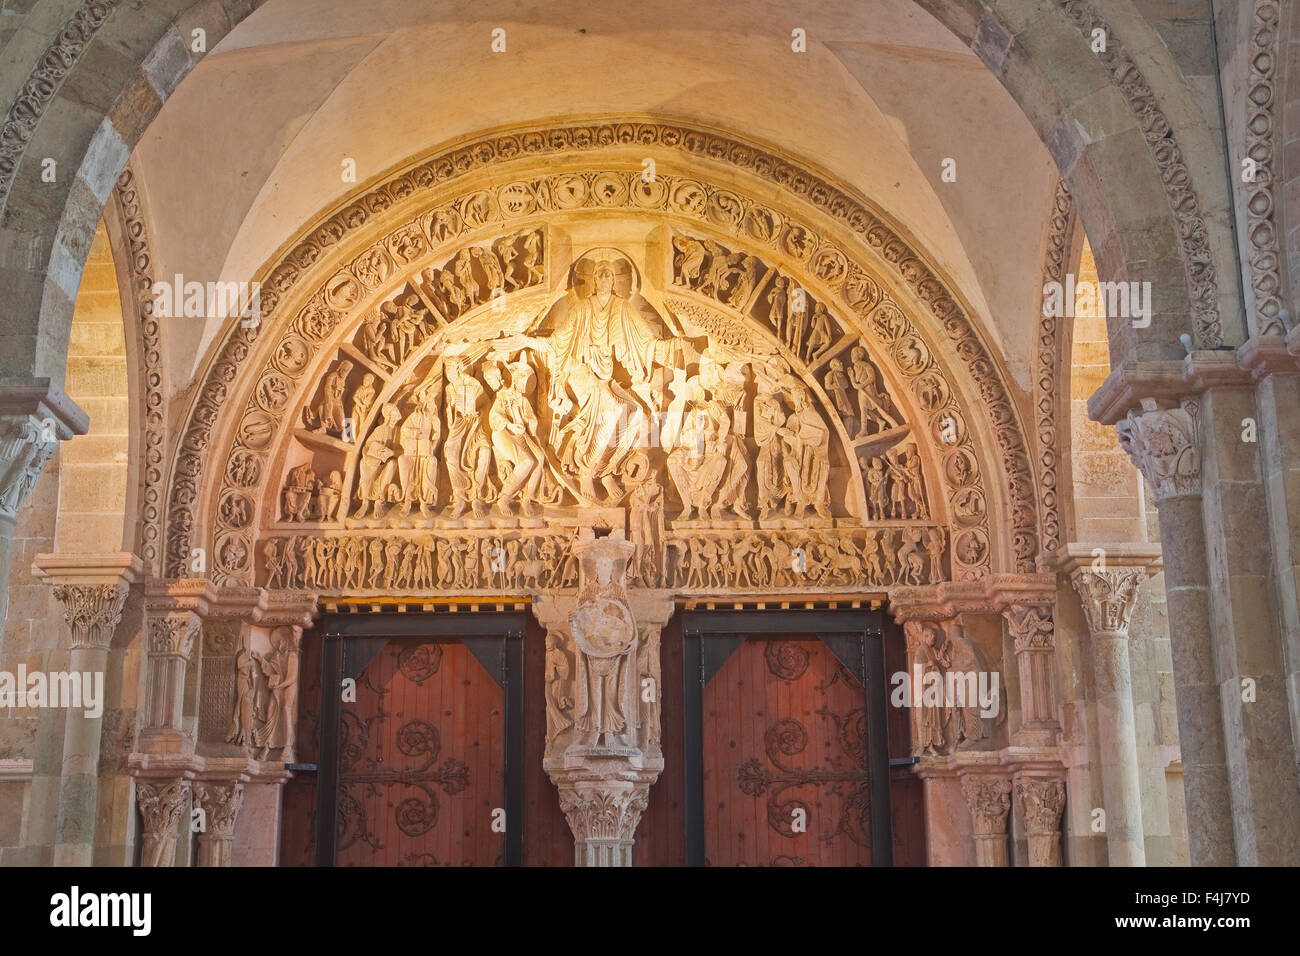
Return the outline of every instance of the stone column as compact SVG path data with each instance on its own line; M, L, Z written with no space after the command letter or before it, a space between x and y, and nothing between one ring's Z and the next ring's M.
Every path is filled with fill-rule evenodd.
M0 634L7 615L9 575L12 557L11 549L17 514L23 506L46 464L56 452L59 442L88 432L89 418L50 378L30 380L0 379L0 585Z
M136 779L136 802L140 810L143 826L142 867L174 867L179 828L190 807L191 781L184 777L168 781L159 779L152 780Z
M1285 340L1271 336L1249 341L1238 352L1242 366L1251 371L1257 382L1255 397L1258 413L1258 440L1269 519L1273 571L1281 625L1281 663L1289 710L1293 756L1300 766L1300 430L1294 426L1300 403L1300 324L1291 329Z
M577 866L630 866L635 829L648 802L648 790L664 768L660 741L659 632L674 610L670 592L625 590L626 566L635 546L618 534L605 537L586 536L573 546L581 569L577 596L542 595L533 607L547 634L545 709L547 733L543 765L559 792L560 804L573 832Z
M200 781L193 784L193 798L199 809L203 811L198 836L198 865L204 867L229 867L231 863L235 823L244 800L244 784L239 781Z
M1071 580L1080 597L1089 628L1103 785L1105 820L1109 860L1111 866L1144 866L1145 858L1135 720L1128 643L1128 628L1138 588L1148 573L1144 566L1113 565L1121 556L1107 552L1105 567L1075 566L1071 572Z
M86 674L104 693L110 645L121 618L130 585L142 569L138 557L128 554L90 556L38 555L32 571L52 586L53 594L62 605L71 636L68 671L84 684ZM65 718L53 863L62 866L90 866L93 862L96 822L98 815L98 780L103 708L108 702L101 700L101 715L91 717L86 710L69 708Z
M1049 606L1011 606L1004 613L1013 642L1018 666L1021 724L1012 735L1013 743L1024 746L1051 746L1057 743L1060 730L1053 684L1055 643L1052 610Z
M1012 788L1011 781L1003 776L979 774L970 774L963 777L961 787L969 807L973 822L976 853L976 865L983 867L1006 867L1008 863L1008 846L1007 821L1011 805L1010 796Z
M148 645L147 673L146 722L139 735L139 750L157 754L179 754L193 749L194 740L184 732L183 709L187 666L193 653L200 626L200 618L196 612L183 610L149 615L147 623Z
M1272 634L1271 598L1255 573L1268 533L1258 522L1262 493L1257 486L1222 484L1223 478L1254 469L1254 446L1241 444L1242 417L1239 408L1229 414L1217 398L1210 402L1221 434L1204 441L1201 400L1184 400L1176 407L1161 407L1151 398L1116 424L1120 442L1153 489L1159 512L1169 616L1179 731L1186 797L1190 857L1193 865L1232 865L1251 861L1251 835L1255 810L1271 811L1254 803L1246 792L1235 792L1228 771L1233 752L1243 764L1247 750L1263 742L1247 740L1269 732L1256 726L1248 736L1238 722L1228 734L1224 708L1240 712L1241 682L1232 679L1238 667L1234 636L1253 613L1255 625ZM1212 447L1215 481L1202 484L1202 452ZM1241 580L1235 580L1227 555L1231 554ZM1215 486L1214 496L1203 498L1203 487ZM1238 775L1238 790L1250 783ZM1255 773L1265 772L1257 759Z
M1014 793L1028 830L1028 853L1030 866L1051 867L1061 867L1060 838L1060 822L1065 801L1065 785L1062 779L1020 775L1014 781Z

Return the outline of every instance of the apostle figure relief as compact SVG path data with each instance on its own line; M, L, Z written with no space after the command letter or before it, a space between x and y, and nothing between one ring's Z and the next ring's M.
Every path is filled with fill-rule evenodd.
M317 523L320 532L268 540L258 547L260 579L269 586L331 590L564 587L577 581L562 568L576 528L618 528L636 548L626 570L630 586L688 589L917 586L949 578L947 534L932 522L920 452L864 341L845 341L842 322L827 305L750 254L731 253L715 242L675 235L671 247L673 284L731 310L752 312L749 326L698 300L668 294L657 308L641 293L642 271L624 251L606 246L577 255L560 296L505 307L490 293L526 291L545 277L545 233L534 229L463 249L364 316L351 343L327 366L302 415L297 440L315 456L286 470L279 498L281 528ZM617 713L609 709L602 662L587 670L592 733L617 736Z

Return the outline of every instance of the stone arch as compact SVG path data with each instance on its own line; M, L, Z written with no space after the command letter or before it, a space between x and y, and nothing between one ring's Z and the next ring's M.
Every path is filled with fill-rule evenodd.
M189 414L172 477L166 573L184 575L193 546L210 552L219 577L248 581L254 541L239 530L254 524L251 508L275 510L278 491L265 485L285 459L272 457L282 409L303 405L302 382L327 373L326 359L314 352L345 323L353 329L373 296L433 264L448 268L454 244L500 240L503 231L530 228L540 214L606 216L620 209L653 214L668 231L659 242L667 250L675 230L705 237L729 256L762 256L762 284L781 272L797 271L815 303L827 304L837 318L836 353L849 354L852 332L874 346L894 346L904 374L889 371L893 395L912 393L922 405L927 453L938 463L962 459L945 505L973 520L957 546L978 556L960 577L979 576L993 566L1003 570L1032 571L1039 542L1029 453L998 365L943 282L897 232L842 187L763 148L682 125L648 121L639 123L595 122L502 132L410 164L302 232L283 256L263 269L262 322L253 328L234 325ZM736 307L686 287L664 297L680 315L693 311L744 319ZM638 185L639 153L650 144L665 156L655 183ZM204 459L240 462L239 475L217 482L201 476ZM210 534L230 497L239 497L238 520ZM751 312L766 284L755 287L746 306ZM243 409L242 418L222 414L223 408ZM991 515L1009 518L988 531ZM654 271L667 270L662 251Z
M1215 262L1229 260L1230 240L1206 216L1226 206L1223 183L1213 180L1193 183L1189 168L1213 169L1208 136L1198 132L1189 94L1163 79L1156 90L1148 78L1180 75L1138 14L1126 8L1119 32L1086 0L1061 0L1048 16L1029 0L1008 4L1001 16L959 0L918 0L921 6L976 52L1017 100L1049 148L1075 194L1091 234L1096 237L1101 271L1114 279L1151 280L1164 312L1142 333L1118 322L1110 331L1117 364L1127 358L1177 358L1179 334L1186 330L1205 348L1240 340L1242 329L1222 327L1218 315L1236 315L1234 283L1219 281ZM207 0L186 5L141 4L130 17L114 16L119 0L83 0L42 52L5 120L0 159L0 208L9 247L36 250L31 261L6 267L16 310L38 318L34 327L20 331L2 369L8 374L61 377L77 277L104 204L133 147L163 103L198 60L187 42L193 28L205 29L209 49L262 4L257 0ZM1124 135L1085 143L1078 124L1116 106L1117 93L1130 116ZM53 184L39 183L42 158L78 172ZM1147 252L1153 229L1178 252L1152 263ZM1087 45L1098 29L1109 38L1106 52L1094 56ZM1140 146L1148 153L1150 165L1134 167L1129 154ZM1112 89L1103 106L1087 98L1104 86ZM1105 172L1123 161L1125 176L1109 178ZM66 123L40 122L55 115L68 117ZM1194 158L1185 155L1192 138Z

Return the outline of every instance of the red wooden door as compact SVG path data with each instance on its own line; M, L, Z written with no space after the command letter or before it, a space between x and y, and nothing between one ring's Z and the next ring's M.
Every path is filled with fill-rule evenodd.
M356 702L343 703L339 751L337 866L450 866L501 865L504 847L505 749L505 697L502 689L463 643L421 642L407 639L388 641L362 670L356 684Z
M865 693L861 683L820 640L793 637L749 639L740 644L704 688L702 716L705 859L710 866L865 866L871 863L871 810Z

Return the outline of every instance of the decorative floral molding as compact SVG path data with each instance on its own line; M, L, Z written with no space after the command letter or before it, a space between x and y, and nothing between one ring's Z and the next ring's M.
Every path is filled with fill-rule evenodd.
M144 384L144 483L142 491L142 556L150 573L157 575L161 569L160 543L162 535L163 463L166 422L164 408L164 364L162 360L160 322L152 313L153 268L150 241L139 188L129 165L120 176L115 188L131 272L131 293L141 335L142 380Z
M1038 321L1038 343L1034 400L1039 459L1040 546L1042 555L1048 559L1059 549L1061 536L1061 517L1058 483L1058 466L1062 456L1058 436L1058 418L1063 411L1058 396L1061 383L1062 358L1060 337L1062 320L1042 308ZM1070 265L1068 258L1076 217L1075 209L1065 181L1059 179L1054 193L1043 274L1044 283L1055 282L1064 286Z

